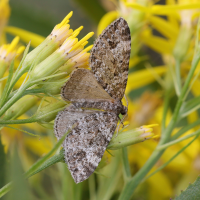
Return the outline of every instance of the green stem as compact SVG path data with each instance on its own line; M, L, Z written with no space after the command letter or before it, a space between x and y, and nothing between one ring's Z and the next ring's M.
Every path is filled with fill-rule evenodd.
M194 136L199 134L200 132L200 130L198 130L194 132L178 139L176 140L174 140L163 145L158 146L157 149L158 150L162 150L167 148L182 141Z
M8 192L9 192L12 186L12 182L9 183L5 185L5 186L0 189L0 198L6 194Z
M197 136L195 137L186 145L180 150L169 160L157 169L152 173L146 177L143 181L143 182L155 174L159 171L163 169L165 167L171 162L181 153L189 146L197 139L199 135L195 135Z
M76 186L74 182L74 194L73 197L74 195L74 200L81 200L82 196L82 194L83 182L80 183L77 185Z
M177 95L179 96L181 92L181 81L180 66L180 62L177 58L176 60L176 63L175 68L176 74L177 88Z
M139 172L135 174L135 175L130 181L126 183L123 189L119 198L119 200L126 200L130 199L131 196L134 191L139 184L141 183L143 179L150 170L155 164L161 156L163 154L164 150L162 151L154 151L149 159L145 164L139 171Z
M199 96L192 98L193 99L186 101L188 102L185 102L180 112L180 118L182 118L188 115L194 111L195 111L200 108L200 102L199 104L200 100L200 96Z
M45 161L47 161L47 160L60 146L63 142L67 135L71 130L70 130L66 132L62 137L51 150L50 152L40 159L30 167L28 171L25 173L25 177L29 177L33 174L35 174L35 171L40 171L42 170L39 170L39 166L40 168L43 164L43 166L45 165ZM47 164L50 166L53 164Z
M31 117L27 119L15 120L0 120L0 125L11 124L20 124L33 123L38 121L39 120L34 117Z
M43 113L45 114L41 113L37 114L37 113L33 116L27 119L15 120L0 120L0 127L7 124L22 124L31 123L38 122L46 118L47 118L53 114L58 112L64 109L63 108L63 107L56 109L49 112Z
M31 173L30 174L28 170L25 174L24 174L26 178L28 178L38 173L51 166L55 164L56 163L65 161L64 160L64 153L62 149L60 152L60 153L55 155L50 158L39 167L34 171Z
M155 164L160 158L164 152L165 150L166 149L158 151L159 150L155 150L145 164L135 175L131 180L126 183L123 189L119 198L119 200L123 200L126 199L126 200L130 199L132 194L136 188L142 181L144 178ZM162 145L169 141L171 134L176 123L178 119L180 109L184 100L185 94L186 96L187 89L191 80L195 70L200 58L200 55L196 54L198 55L194 57L191 68L185 82L184 87L183 87L177 103L175 108L173 116L168 126L164 131L162 135L161 139L158 145L158 148L161 144Z
M169 93L170 93L167 89L164 100L164 106L163 111L162 122L161 127L162 133L165 129L166 123L166 119L169 103L170 97Z
M89 184L89 190L90 200L96 200L96 189L95 186L96 188L95 180L95 176L93 173L88 180Z
M63 142L64 140L71 130L70 130L66 132L62 137L55 145L51 150L51 151L44 156L31 166L27 172L26 171L24 175L27 179L28 178L35 174L60 161L63 161L64 159L64 155L62 150L61 150L59 155L56 155L52 157L49 159L50 156L57 151L57 150ZM11 188L12 182L10 182L0 189L0 197L1 197L7 193Z
M13 104L23 96L23 94L28 87L30 87L30 83L28 82L21 88L20 88L16 94L3 105L0 111L0 118Z
M183 134L194 127L200 124L200 119L196 120L198 121L193 122L193 123L186 126L181 129L175 134L171 137L171 141L175 140Z
M44 163L34 171L36 165L37 167L38 163L40 166L40 161L42 160L37 161L24 175L27 179L28 178L32 176L49 167L58 162L62 162L64 158L64 155L62 149L59 154L53 156ZM0 189L0 198L6 194L8 192L9 192L12 186L12 182L10 182Z
M122 158L124 171L125 177L125 182L131 177L131 173L130 168L128 157L127 148L125 147L123 148L122 149Z
M22 97L26 95L32 95L41 93L45 93L44 89L42 88L39 88L35 89L31 89L25 90ZM9 99L11 99L17 92L17 90L11 93L10 94L8 98Z

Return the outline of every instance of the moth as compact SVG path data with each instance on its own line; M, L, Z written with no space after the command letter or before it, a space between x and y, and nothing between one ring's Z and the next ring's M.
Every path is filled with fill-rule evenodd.
M77 183L84 181L92 174L100 162L108 144L110 141L116 129L119 117L119 114L125 115L127 112L127 108L122 104L121 99L123 98L127 83L128 76L129 62L131 47L131 39L129 26L123 18L119 18L109 25L96 40L90 54L90 66L91 70L78 68L78 69L73 71L69 79L61 89L61 95L64 100L72 101L72 104L59 113L56 117L54 126L55 134L58 140L69 130L71 130L64 141L63 145L65 161L74 180ZM77 126L73 127L74 123Z

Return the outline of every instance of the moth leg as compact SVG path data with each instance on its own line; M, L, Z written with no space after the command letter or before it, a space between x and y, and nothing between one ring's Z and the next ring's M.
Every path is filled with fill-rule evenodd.
M121 120L118 115L118 118L120 122L118 126L117 127L117 132L115 138L118 136L119 129L121 124L122 124L122 128L124 128L124 126L123 122L125 118L126 118L128 114L126 113Z
M118 115L118 118L120 122L118 126L117 127L117 132L115 137L119 136L118 135L119 129L121 124L122 124L122 128L124 128L124 126L123 122L128 115L127 112L123 117L121 120ZM124 93L124 97L126 101L126 106L128 109L128 100L125 94Z

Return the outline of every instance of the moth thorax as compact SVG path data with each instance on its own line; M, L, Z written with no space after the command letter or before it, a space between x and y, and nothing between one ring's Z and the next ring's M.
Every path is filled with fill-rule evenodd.
M122 104L121 100L116 100L115 103L116 108L115 106L115 109L118 116L120 114L125 115L127 112L127 107L123 105Z

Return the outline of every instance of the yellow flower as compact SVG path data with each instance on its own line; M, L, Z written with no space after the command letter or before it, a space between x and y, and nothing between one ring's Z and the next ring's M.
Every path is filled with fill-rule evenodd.
M71 58L75 56L81 52L84 48L85 44L87 44L87 42L86 42L94 33L92 32L90 33L88 33L84 38L79 41L78 40L76 37L76 34L71 36L65 40L59 49L58 49L52 54L39 64L33 68L33 69L30 73L30 77L32 80L37 79L51 75L54 72Z
M128 78L128 83L126 88L126 92L127 94L133 90L139 88L155 81L155 77L158 76L160 76L166 73L166 69L167 70L165 66L157 66L159 67L155 67L151 70L153 71L149 70L143 69L145 70L139 70L135 72L130 74Z
M88 63L89 55L88 51L93 47L91 45L85 48L88 42L86 41L93 35L93 31L78 41L77 37L83 27L82 26L73 31L68 23L69 19L72 15L71 11L60 24L56 25L49 36L38 46L27 55L20 69L14 74L14 78L22 77L17 83L17 85L21 86L26 76L26 72L29 70L30 79L33 81L40 79L44 79L48 76L53 76L30 89L38 91L38 94L48 95L48 96L60 94L60 90L62 86L67 79L69 75L75 68L79 67L88 68ZM32 123L25 125L12 125L13 129L3 128L1 136L7 152L16 136L17 143L18 141L22 149L19 149L20 153L29 166L32 160L26 150L30 151L39 156L49 151L52 147L55 138L52 140L46 136L34 137L19 131L25 127L28 128L28 132L35 133L39 136L44 129ZM55 96L47 98L45 96L39 105L38 109L32 117L39 123L52 128L52 126L49 122L55 119L56 113L66 106L66 102L59 100ZM30 117L23 114L39 104L39 99L36 97L31 95L27 95L22 97L10 107L2 118L5 120L25 120ZM16 37L10 45L3 45L0 49L0 61L9 64L15 57L21 53L24 47L20 47L16 48L20 37ZM32 66L34 62L37 63L34 67ZM55 75L59 74L59 76Z
M0 47L0 80L5 75L6 71L9 67L12 61L16 58L21 55L25 48L24 46L18 46L19 38L20 37L15 37L11 43L12 44L5 44L1 46ZM3 88L2 81L0 84L0 95L2 92Z
M159 199L164 199L169 197L173 195L173 189L174 185L178 185L180 180L178 177L170 178L174 173L179 175L183 177L188 174L192 170L194 170L193 161L198 156L198 152L199 148L198 141L194 141L193 144L175 159L163 169L145 181L148 185L148 188L145 189L148 194L148 199L155 199L159 197ZM129 106L129 118L130 124L137 126L141 123L149 124L154 123L159 124L159 126L154 128L154 134L159 135L161 131L161 127L163 111L161 95L157 93L158 94L147 92L135 103L130 101ZM140 143L129 147L129 160L131 164L135 168L141 168L149 157L157 145L157 139L153 140L149 140L144 143ZM150 174L163 164L169 160L172 156L176 154L178 150L179 150L191 140L189 139L174 145L167 150L159 161L152 169L149 173ZM171 113L169 111L166 121L166 126L169 122L171 117ZM191 130L184 134L188 134L194 131ZM165 187L165 191L162 191L161 186L162 184L162 188ZM178 130L178 129L174 130L174 135ZM193 182L192 177L190 177L190 181ZM185 166L184 168L181 166Z
M131 163L131 170L143 168L142 167L155 149L162 131L161 128L163 116L163 103L166 91L171 91L171 96L173 93L173 88L175 88L177 96L180 96L180 89L185 78L187 76L191 66L195 43L194 37L197 19L200 13L200 3L198 0L190 1L189 0L179 1L168 0L165 5L154 4L156 1L120 0L118 4L118 10L107 13L101 20L98 27L98 35L111 22L121 16L125 18L129 24L131 32L132 42L130 70L126 92L129 98L128 113L128 118L130 126L137 127L146 124L159 124L159 126L154 128L154 132L157 137L141 144L137 144L129 147L129 159ZM163 169L145 181L148 186L145 190L148 195L147 199L161 199L170 198L174 193L173 188L178 189L182 183L181 178L187 178L188 182L193 182L195 177L196 171L191 175L190 171L195 171L197 165L193 165L194 161L198 162L198 151L199 153L198 141L196 140L190 146ZM139 53L143 44L160 54L163 60L163 66L158 66L148 67L146 57L145 69L139 62L143 60ZM154 167L149 174L156 170L170 159L191 140L187 139L168 148L164 154ZM132 94L137 95L136 89L146 86L155 81L155 80L162 86L154 92L146 92L137 99L131 100ZM199 73L200 65L198 65L194 75L195 80L191 84L191 91L194 96L200 96L199 90L200 84ZM199 118L199 114L195 111L190 114L187 119L189 124L195 121ZM165 126L169 124L172 114L168 109ZM200 128L197 126L186 132L186 135ZM173 130L173 135L179 131L180 127ZM153 33L157 30L162 36ZM162 18L157 15L163 15L167 18ZM180 75L180 82L176 79ZM175 177L174 174L179 174L179 177ZM166 188L164 192L162 188ZM180 188L183 189L186 185ZM183 168L180 166L187 166Z
M26 48L23 46L17 47L19 41L19 37L15 37L11 43L12 44L2 45L0 48L0 62L8 63L6 64L9 65L14 58L19 56L24 50Z

